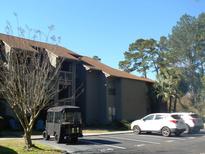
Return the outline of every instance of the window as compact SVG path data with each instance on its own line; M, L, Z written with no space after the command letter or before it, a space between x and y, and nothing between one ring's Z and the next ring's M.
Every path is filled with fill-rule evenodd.
M155 120L159 120L164 118L164 116L162 115L156 115L155 118Z
M179 115L171 115L172 118L177 119L181 119Z
M53 112L48 112L47 115L47 122L53 122L53 118L54 114Z
M63 71L72 72L72 68L73 66L72 62L64 61L61 66L61 70Z
M193 118L199 118L199 116L200 115L194 114L189 115Z
M57 98L62 99L67 98L71 98L72 96L72 86L70 85L59 85L59 89L60 91L58 96L60 96Z
M151 115L147 116L144 118L142 119L145 121L149 120L153 120L154 115Z
M68 122L75 123L73 122L77 123L81 122L81 113L79 112L64 112L63 115L63 120L64 122Z
M55 123L60 123L61 116L59 115L61 115L60 112L55 112Z

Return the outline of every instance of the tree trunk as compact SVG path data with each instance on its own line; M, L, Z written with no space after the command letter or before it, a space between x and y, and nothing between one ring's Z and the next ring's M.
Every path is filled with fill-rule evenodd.
M175 97L174 103L174 107L173 111L176 112L176 107L177 101L177 97Z
M170 96L169 100L170 98L169 103L169 112L171 112L172 104L172 97Z
M28 150L33 146L31 138L32 131L30 129L29 131L27 130L25 131L24 132L24 137L25 145L25 149Z

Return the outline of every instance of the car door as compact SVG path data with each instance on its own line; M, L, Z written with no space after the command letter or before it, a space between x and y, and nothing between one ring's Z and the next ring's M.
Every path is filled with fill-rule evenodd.
M154 119L152 121L152 127L153 131L160 131L163 123L163 121L165 117L164 115L158 114L156 115L155 115Z
M142 123L140 128L142 129L140 130L148 131L152 130L153 123L152 125L153 121L153 119L155 115L149 115L147 116L142 119Z

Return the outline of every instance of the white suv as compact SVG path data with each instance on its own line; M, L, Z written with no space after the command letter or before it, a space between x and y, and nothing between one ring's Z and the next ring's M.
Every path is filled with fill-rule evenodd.
M189 133L195 132L197 133L201 130L199 129L203 129L204 127L203 121L202 118L200 118L198 114L190 112L189 113L187 112L183 112L179 113L173 113L179 115L184 121L186 125L186 131L184 132Z
M170 113L153 113L155 114L150 114L146 116L139 120L133 121L131 124L131 129L132 129L134 133L139 134L142 132L159 132L164 136L169 136L172 134L170 133L175 133L176 136L178 136L186 130L186 126L184 122L178 115Z

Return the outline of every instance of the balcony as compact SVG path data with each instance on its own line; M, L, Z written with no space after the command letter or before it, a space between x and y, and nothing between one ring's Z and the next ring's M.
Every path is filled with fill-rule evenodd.
M59 80L60 82L64 82L67 83L68 81L68 83L72 82L72 74L73 76L72 72L62 71L60 71L59 74Z

